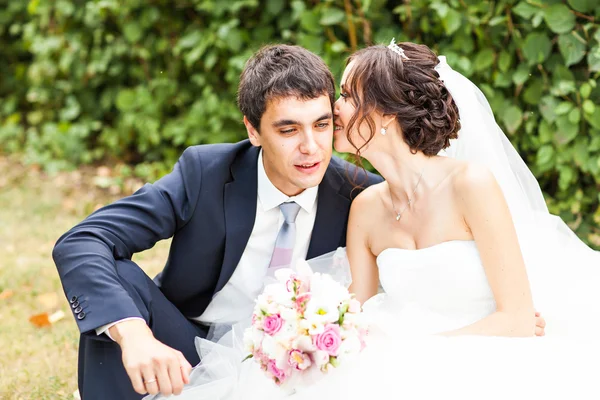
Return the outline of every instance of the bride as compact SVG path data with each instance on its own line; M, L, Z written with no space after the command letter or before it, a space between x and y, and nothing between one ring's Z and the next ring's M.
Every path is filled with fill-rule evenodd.
M341 96L335 105L335 150L355 154L369 161L386 180L365 190L353 201L348 224L347 253L352 279L350 291L355 293L372 325L366 349L353 361L345 363L314 384L296 388L290 399L353 398L371 397L409 399L458 398L462 399L587 398L600 398L600 342L597 338L600 327L600 254L586 247L560 219L549 214L537 182L495 121L487 100L479 89L424 45L392 42L389 46L372 46L351 55L341 81ZM254 363L241 363L240 338L235 328L217 344L199 340L203 363L193 372L191 386L180 396L187 399L274 399L288 396L270 382ZM542 311L548 324L545 337L535 337L534 307ZM331 262L331 255L313 261L313 265ZM378 294L380 284L385 292Z

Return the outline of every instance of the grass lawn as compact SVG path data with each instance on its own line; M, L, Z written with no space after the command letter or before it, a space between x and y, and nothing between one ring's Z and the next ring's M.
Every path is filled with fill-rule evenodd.
M110 202L123 195L96 187L98 169L89 169L49 176L33 168L25 168L15 161L0 156L0 399L73 399L73 393L77 388L77 374L76 367L78 340L78 330L64 295L51 255L52 248L59 236L99 206ZM169 242L163 241L152 249L138 255L134 259L152 276L161 269L166 259ZM66 314L63 319L47 327L37 327L28 320L31 316L46 312L50 314L60 310Z

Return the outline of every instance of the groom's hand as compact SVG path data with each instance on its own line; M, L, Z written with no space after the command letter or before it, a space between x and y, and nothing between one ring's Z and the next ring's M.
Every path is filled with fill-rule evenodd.
M185 384L189 383L189 375L192 368L181 352L167 346L156 339L143 320L127 320L112 326L109 331L110 334L120 346L122 351L122 361L135 391L140 394L155 394L160 393L166 396L173 394L180 394Z
M545 319L541 316L540 312L535 312L535 322L536 320L535 332L536 336L543 336L545 335L545 331L546 323Z

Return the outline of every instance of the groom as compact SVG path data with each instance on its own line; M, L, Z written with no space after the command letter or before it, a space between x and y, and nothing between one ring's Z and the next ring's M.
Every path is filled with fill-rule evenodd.
M249 139L238 143L194 146L185 151L170 174L129 196L95 212L60 238L53 251L53 257L81 334L79 354L79 389L83 399L140 399L144 393L178 394L187 381L191 367L200 361L193 343L196 336L206 337L209 325L234 308L242 306L259 293L267 269L318 256L345 245L346 225L351 201L358 192L349 177L367 186L382 181L380 177L357 169L332 155L334 80L325 63L314 54L298 46L275 45L263 48L250 59L241 75L238 99ZM173 237L167 265L153 281L131 259L133 254L151 248L160 240Z

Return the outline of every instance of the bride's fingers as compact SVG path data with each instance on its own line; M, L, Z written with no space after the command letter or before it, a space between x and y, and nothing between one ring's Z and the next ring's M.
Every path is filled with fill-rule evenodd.
M536 326L535 331L536 336L544 336L545 334L545 330L543 328Z
M178 351L178 355L181 372L184 384L189 384L189 378L192 368L190 364L180 351L179 353Z

